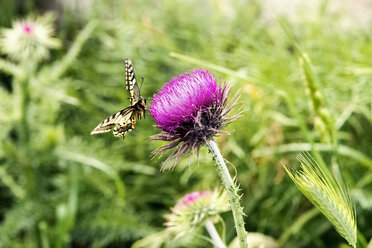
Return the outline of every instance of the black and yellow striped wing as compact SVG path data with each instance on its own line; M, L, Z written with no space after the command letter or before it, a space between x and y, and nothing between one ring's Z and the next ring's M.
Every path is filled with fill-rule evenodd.
M132 106L136 104L138 101L140 97L140 90L138 86L137 80L135 74L133 65L130 59L126 59L125 62L125 76L126 90L129 92L130 96L130 101Z
M90 134L92 135L97 134L106 133L112 130L113 128L113 132L114 136L119 137L123 137L128 133L134 129L136 121L136 110L135 108L131 106L120 111L108 117L100 123L94 128Z

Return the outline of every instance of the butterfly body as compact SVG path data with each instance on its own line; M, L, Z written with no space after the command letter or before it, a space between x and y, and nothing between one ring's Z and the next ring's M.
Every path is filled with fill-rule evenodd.
M124 138L127 133L131 132L134 128L137 120L141 119L145 116L146 101L141 95L140 97L140 92L135 75L132 62L128 58L125 61L125 76L126 88L130 95L131 106L128 107L108 117L100 123L92 130L91 135L103 133L107 133L113 129L114 136Z

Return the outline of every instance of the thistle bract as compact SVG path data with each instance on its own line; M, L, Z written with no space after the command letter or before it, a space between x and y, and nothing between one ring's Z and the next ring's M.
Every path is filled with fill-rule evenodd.
M13 22L12 28L8 29L8 28L1 29L0 34L0 48L3 53L6 54L15 61L21 61L26 62L30 60L37 61L47 58L49 55L49 49L60 47L60 41L52 37L54 33L53 25L53 16L49 14L43 16L35 18L26 18L28 19Z
M231 89L225 84L217 83L217 80L211 72L199 69L180 75L164 85L162 89L155 95L150 105L149 109L155 121L156 125L162 132L152 137L152 140L160 140L169 141L170 143L155 150L153 154L162 156L169 149L176 148L174 152L167 158L163 164L163 168L171 158L175 158L174 166L185 154L189 154L196 149L198 154L201 146L218 133L223 132L221 129L238 116L227 117L227 115L236 104L236 100L231 104L226 103Z
M230 210L228 199L225 193L218 190L213 191L208 191L194 192L187 194L182 198L178 202L175 207L171 209L172 213L165 216L167 222L164 224L167 226L167 230L173 233L177 236L181 236L193 231L198 227L202 225L207 220L214 220L218 215L218 214Z

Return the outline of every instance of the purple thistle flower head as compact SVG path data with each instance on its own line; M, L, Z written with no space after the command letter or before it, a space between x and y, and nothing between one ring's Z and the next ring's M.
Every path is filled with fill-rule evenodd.
M226 117L230 110L237 104L237 99L233 100L231 104L227 104L230 88L225 84L217 83L215 76L210 72L199 69L194 70L189 73L182 74L164 85L162 89L154 96L149 108L157 126L162 132L152 137L152 140L160 140L169 141L169 144L158 148L153 152L153 156L162 155L168 150L177 147L173 153L164 161L163 168L173 158L175 158L174 167L180 158L187 154L189 155L197 148L198 155L201 146L218 133L223 132L221 128L239 116Z
M172 79L170 82L166 83L158 94L154 96L150 109L151 112L155 120L157 125L162 131L171 132L176 129L184 123L189 121L194 118L198 110L205 108L211 104L220 100L221 100L222 89L216 82L214 76L207 71L199 69Z

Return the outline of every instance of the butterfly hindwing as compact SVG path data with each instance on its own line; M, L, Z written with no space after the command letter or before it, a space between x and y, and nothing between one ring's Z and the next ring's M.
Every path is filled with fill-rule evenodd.
M118 126L123 126L127 124L128 123L132 122L133 116L134 118L133 114L135 110L133 107L128 107L108 117L100 123L97 126L97 127L92 130L91 135L109 132L112 128L116 128Z
M127 122L122 124L118 124L114 127L113 132L114 136L117 137L123 137L128 133L132 131L134 129L136 122L133 118L133 121L131 118L131 120Z
M133 106L138 100L140 96L140 92L135 74L132 62L128 59L126 59L125 62L125 78L126 88L129 92L130 93L130 97L131 105Z

